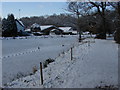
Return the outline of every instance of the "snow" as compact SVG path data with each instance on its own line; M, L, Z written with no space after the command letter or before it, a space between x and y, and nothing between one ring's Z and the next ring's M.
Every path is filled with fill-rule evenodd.
M72 32L70 31L71 27L59 27L59 29L63 30L65 32Z
M47 68L43 69L44 83L42 86L40 83L40 73L38 70L34 75L30 75L13 81L14 82L9 83L8 82L6 87L17 88L23 87L31 88L73 88L94 88L97 86L111 85L115 85L117 88L118 82L118 46L114 41L110 39L108 40L90 39L85 39L83 42L78 44L74 45L73 50L73 60L70 59L70 50L66 52L64 53L66 54L60 54L60 56L55 59L55 62L49 64Z
M57 29L52 29L51 32L55 31Z
M42 25L44 26L40 26L41 30L41 31L48 28L53 27L53 25Z
M83 35L87 35L91 32L83 32Z
M72 31L73 34L77 34L79 32L75 31Z
M35 28L37 27L38 28L41 26L39 24L35 23L30 27Z
M17 79L19 77L26 76L24 75L28 75L33 72L32 71L32 70L35 65L38 69L39 64L38 66L39 61L40 62L44 62L46 59L50 58L55 59L61 52L66 51L72 46L77 43L77 37L79 36L63 36L65 37L57 36L40 36L36 37L32 36L34 37L29 37L20 39L20 37L15 39L10 38L6 39L2 39L2 56L3 74L3 84L4 84L13 80L13 79ZM37 48L39 47L40 49Z
M27 32L28 32L32 31L29 29L24 30Z

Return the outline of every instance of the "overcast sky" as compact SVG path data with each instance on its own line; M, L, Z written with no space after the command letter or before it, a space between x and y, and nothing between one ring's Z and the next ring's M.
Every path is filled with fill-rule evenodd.
M65 9L67 7L67 3L65 2L2 2L2 17L6 17L8 14L13 13L17 19L18 17L19 19L19 8L20 10L20 17L24 17L29 16L27 17L34 16L38 16L47 15L51 15L55 13L56 14L64 13L66 12Z

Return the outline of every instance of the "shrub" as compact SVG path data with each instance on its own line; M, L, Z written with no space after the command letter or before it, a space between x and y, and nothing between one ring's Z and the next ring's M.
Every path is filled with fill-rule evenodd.
M48 59L43 63L43 67L46 68L48 64L54 62L55 60L50 58Z

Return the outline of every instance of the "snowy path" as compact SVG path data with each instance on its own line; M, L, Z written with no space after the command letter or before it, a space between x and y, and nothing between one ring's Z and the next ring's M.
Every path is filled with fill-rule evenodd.
M71 62L70 57L70 51L69 51L63 55L62 55L56 59L56 61L48 65L48 67L43 70L44 76L44 84L42 85L40 85L40 76L39 71L34 75L23 78L18 79L8 84L8 87L39 87L44 88L42 87L49 88L93 88L97 86L112 85L118 86L118 48L117 44L113 43L115 42L111 40L95 40L95 44L93 40L91 44L90 42L90 45L84 41L86 43L81 44L73 49L74 57L74 58Z

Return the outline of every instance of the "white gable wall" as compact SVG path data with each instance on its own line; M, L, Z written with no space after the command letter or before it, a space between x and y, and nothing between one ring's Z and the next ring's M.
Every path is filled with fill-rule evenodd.
M18 32L20 32L20 29L23 33L24 31L24 27L16 21L17 29Z

